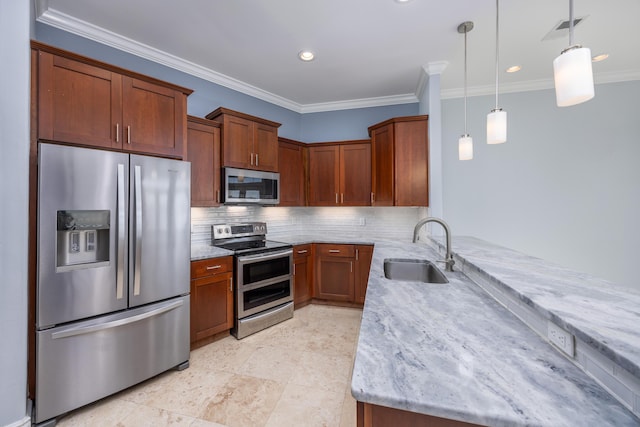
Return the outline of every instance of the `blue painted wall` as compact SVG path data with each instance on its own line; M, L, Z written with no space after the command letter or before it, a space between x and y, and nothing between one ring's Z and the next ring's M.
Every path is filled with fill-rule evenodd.
M41 23L36 23L35 36L38 41L127 69L195 90L188 98L188 114L199 117L203 117L210 112L221 106L277 122L282 124L278 133L283 137L305 142L332 141L368 138L367 131L368 126L393 117L418 114L418 103L325 112L301 114L242 93L154 62Z
M319 142L362 139L368 139L368 127L393 117L418 115L418 103L364 108L303 114L301 119L302 141L307 142Z

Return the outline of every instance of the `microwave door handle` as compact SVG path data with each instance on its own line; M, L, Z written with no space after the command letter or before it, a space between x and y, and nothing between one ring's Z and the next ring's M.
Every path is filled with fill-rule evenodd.
M142 200L141 169L141 165L134 165L134 182L135 204L135 257L133 269L134 269L134 296L141 294L140 293L141 281L141 253L143 240L142 235L143 218L142 211Z
M126 218L125 213L126 209L125 202L125 183L124 164L117 164L117 243L116 274L116 299L123 299L125 266L124 264L125 258L125 251L126 243L125 224Z

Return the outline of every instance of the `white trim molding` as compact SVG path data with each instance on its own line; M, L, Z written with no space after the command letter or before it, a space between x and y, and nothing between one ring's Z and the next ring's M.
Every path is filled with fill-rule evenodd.
M48 0L35 0L36 14L37 21L82 37L166 66L270 103L300 113L319 112L412 103L417 103L419 99L413 94L406 94L313 104L300 104L223 74L199 65L179 57L97 26L50 8Z

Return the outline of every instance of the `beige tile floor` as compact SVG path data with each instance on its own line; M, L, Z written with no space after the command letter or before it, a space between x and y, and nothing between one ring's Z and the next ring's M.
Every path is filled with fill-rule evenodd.
M322 426L351 427L356 425L356 403L350 393L350 381L361 316L360 309L314 305L310 305L295 311L294 318L238 341L231 336L191 352L190 367L182 372L173 371L167 372L136 386L71 413L59 420L58 425L62 427L85 426L189 426L194 427L217 426L279 426Z

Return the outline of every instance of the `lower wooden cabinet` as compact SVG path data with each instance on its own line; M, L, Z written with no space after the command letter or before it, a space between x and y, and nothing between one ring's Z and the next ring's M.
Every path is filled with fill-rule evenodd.
M293 247L293 260L294 266L293 271L294 279L294 307L299 308L309 303L312 297L313 275L313 261L312 244L306 244L304 245L298 245Z
M389 426L400 427L480 427L479 425L427 415L371 404L357 401L357 427L385 427Z
M373 254L374 245L356 245L355 282L355 297L354 302L361 304L364 304L371 263Z
M233 326L233 257L229 256L191 262L191 328L190 339L192 348L197 347L199 342L222 332L230 330Z
M316 244L315 254L316 252L314 298L330 301L364 304L364 300L373 250L373 245L327 244Z

